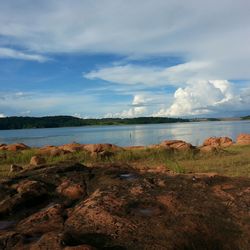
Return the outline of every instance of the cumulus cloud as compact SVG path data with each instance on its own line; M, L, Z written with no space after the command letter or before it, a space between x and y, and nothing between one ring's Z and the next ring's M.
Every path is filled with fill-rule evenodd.
M42 55L34 54L25 53L23 52L12 49L0 47L0 58L6 58L19 59L33 61L44 62L49 60L49 58Z
M229 81L225 80L214 80L206 81L195 81L189 82L188 86L184 88L178 88L174 95L174 100L171 106L166 109L162 109L154 114L156 116L180 116L197 115L201 115L221 112L225 115L232 114L232 111L247 111L250 103L249 95L244 95L243 92L233 90L232 85Z
M130 108L125 109L119 112L108 113L104 116L107 117L114 117L129 118L143 116L152 116L154 110L159 109L159 107L163 107L167 105L166 95L162 94L148 93L138 93L133 96L133 99L131 103Z
M0 113L0 118L2 118L7 117L2 113Z

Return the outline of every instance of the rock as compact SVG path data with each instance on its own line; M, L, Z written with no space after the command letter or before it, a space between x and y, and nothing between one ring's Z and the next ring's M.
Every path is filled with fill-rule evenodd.
M64 250L95 250L97 249L93 247L85 244L84 245L72 246L68 247L70 246L64 248Z
M0 202L0 215L3 215L12 213L18 208L27 205L31 200L33 204L38 203L42 202L43 201L38 199L46 195L47 193L46 187L41 183L37 181L25 180L20 182L20 183L16 185L16 189L17 193L13 195L9 195L4 199Z
M209 137L211 138L207 138L203 143L203 146L207 146L220 147L228 147L232 145L233 143L232 139L228 137Z
M147 148L148 147L142 146L125 146L127 147L123 147L123 149L128 150L143 150Z
M241 134L237 137L236 144L241 145L250 145L250 134Z
M13 151L24 150L29 149L31 148L26 145L22 143L16 143L18 144L14 144L8 145L7 150L9 151Z
M17 232L12 231L8 232L1 232L0 230L0 249L3 250L13 250L11 249L19 250L26 250L21 246L23 245L22 243L24 239L21 235L16 233Z
M62 211L62 206L59 204L55 204L47 208L43 209L40 211L19 222L19 223L16 228L19 232L26 233L24 234L34 235L38 233L42 233L42 234L53 231L59 231L63 229L63 225L64 221L62 214L63 210Z
M5 144L0 144L0 150L7 150L7 145Z
M45 185L40 182L32 180L24 180L18 184L16 189L19 194L28 196L27 195L36 197L44 195L46 193L46 189Z
M205 153L210 152L217 152L218 151L218 147L210 145L206 145L208 146L203 146L199 147L200 151Z
M122 148L112 144L88 144L83 146L84 150L85 150L91 153L92 156L98 156L96 155L105 156L109 156L113 154L115 152L123 150Z
M62 237L62 234L57 232L50 232L45 234L37 241L30 246L29 250L62 250L64 249Z
M77 200L85 196L86 194L85 187L84 189L83 185L78 184L74 183L73 182L69 180L66 180L62 182L60 186L57 187L57 192L61 194L71 200Z
M11 164L10 169L10 173L14 173L19 172L23 170L23 167L13 164Z
M165 148L168 149L185 150L190 150L195 148L194 146L189 143L186 142L181 140L166 140L162 142L161 141L160 146Z
M37 153L40 155L53 156L51 157L63 155L67 153L67 152L60 148L53 146L47 146L40 148Z
M159 144L151 144L153 145L148 145L147 148L150 149L159 149L163 147ZM170 147L164 146L165 149L168 149L166 148L170 149Z
M57 250L124 249L239 249L249 249L249 241L250 235L248 219L249 215L249 198L250 190L248 177L230 177L211 174L176 174L170 175L161 171L153 173L141 172L126 164L95 165L90 168L74 163L60 163L25 171L12 178L0 182L0 211L6 204L9 214L1 214L0 229L0 249L9 250L15 249L20 250L46 250L50 249ZM78 190L74 185L83 189L80 193L84 192L80 199L66 204L68 200L57 194L73 186L78 197Z
M63 150L67 152L72 152L70 153L75 152L76 152L80 151L84 149L84 145L76 143L69 143L71 144L66 144L58 147L58 148Z
M45 163L45 159L43 157L39 156L33 156L30 161L30 165L34 166L38 166L44 164Z

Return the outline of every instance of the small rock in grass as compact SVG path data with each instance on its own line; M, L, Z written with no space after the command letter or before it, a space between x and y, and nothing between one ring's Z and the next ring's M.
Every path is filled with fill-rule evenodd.
M35 166L41 165L45 163L45 159L39 156L33 156L30 161L30 165Z

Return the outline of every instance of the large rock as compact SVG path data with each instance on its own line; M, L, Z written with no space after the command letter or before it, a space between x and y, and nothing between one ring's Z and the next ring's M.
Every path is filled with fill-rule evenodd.
M232 145L233 143L232 139L228 137L209 137L211 138L207 138L203 143L203 146L222 147L228 147Z
M71 200L77 200L84 197L86 195L86 191L85 188L83 184L74 183L73 181L69 180L64 180L57 188L57 192Z
M64 250L95 250L97 249L93 247L85 244L84 245L72 246L65 247Z
M30 149L30 147L22 143L17 143L13 144L8 144L10 145L2 144L0 146L0 150L15 151L13 152L25 150L27 149Z
M241 145L250 145L250 134L241 134L237 137L236 144Z
M124 149L120 147L112 144L88 144L83 146L84 150L85 150L91 153L92 156L96 156L98 155L103 156L107 156L111 155L115 152L117 152L122 150Z
M218 151L218 147L210 145L206 145L208 146L203 146L199 147L199 150L202 152L206 153L213 152L217 152Z
M162 142L161 141L160 146L165 148L168 149L185 150L190 150L196 148L191 144L181 140L166 140Z
M16 228L19 232L31 235L35 235L39 233L41 234L53 231L61 231L63 228L64 219L63 218L63 210L61 205L59 204L54 204L38 212L19 222Z
M54 232L49 232L41 236L36 242L32 243L27 250L63 250L64 248L63 244L62 233Z
M40 148L37 153L39 154L37 155L51 156L53 157L63 155L67 153L67 152L60 148L55 146L47 146Z
M6 150L7 148L7 144L0 144L0 150Z
M34 196L39 196L43 195L46 191L46 185L38 181L32 180L28 180L28 179L20 182L16 187L17 192L22 195L25 196L23 195L29 196L27 195Z
M3 199L0 203L0 216L7 215L5 214L10 214L17 210L18 208L27 206L29 203L36 204L41 202L43 201L39 199L46 195L47 191L45 185L40 182L33 180L24 180L11 188L15 188L17 193L7 195L5 199Z
M31 250L65 250L106 249L228 249L249 249L249 243L250 233L248 220L249 212L250 183L248 177L232 178L223 176L202 174L168 174L161 171L157 173L139 172L127 165L122 164L98 165L89 168L79 164L65 163L60 163L21 172L13 177L0 182L0 188L1 200L7 201L18 206L7 214L3 215L0 221L0 249L9 250L16 249ZM62 191L73 184L78 184L86 190L84 195L78 200L69 203L62 195L58 195L58 186ZM44 193L49 196L39 196ZM0 209L4 208L1 202Z
M67 152L72 152L70 153L81 151L84 149L84 145L83 144L73 143L69 143L71 144L66 144L58 147L58 148L63 150Z

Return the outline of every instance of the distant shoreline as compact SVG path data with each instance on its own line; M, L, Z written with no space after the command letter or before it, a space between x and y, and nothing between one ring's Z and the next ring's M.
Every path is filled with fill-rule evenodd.
M18 117L15 116L11 117L0 118L0 130L25 129L50 128L76 127L87 126L96 126L133 125L156 124L176 123L193 122L221 121L237 121L250 119L250 116L239 118L194 118L190 119L180 118L158 117L147 117L125 118L111 118L89 119L85 119L69 116L57 116L35 117Z

